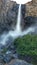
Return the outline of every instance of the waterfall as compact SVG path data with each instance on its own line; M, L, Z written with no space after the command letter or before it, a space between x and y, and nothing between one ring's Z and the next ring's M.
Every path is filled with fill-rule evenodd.
M0 44L5 45L7 40L8 40L9 37L13 37L11 38L15 39L20 36L27 35L27 34L35 31L35 27L31 26L25 30L23 31L21 31L21 25L20 27L21 19L21 3L19 6L17 19L16 29L14 30L15 31L11 30L7 33L3 33L0 37ZM9 38L9 40L10 40L10 39Z
M19 6L18 12L17 21L16 30L17 32L21 32L21 28L20 24L21 20L21 3Z

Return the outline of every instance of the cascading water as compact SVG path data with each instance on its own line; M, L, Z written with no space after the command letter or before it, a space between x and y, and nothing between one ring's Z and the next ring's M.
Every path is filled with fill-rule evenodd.
M21 25L20 27L21 19L21 3L19 6L17 19L16 29L14 31L10 30L7 34L5 33L3 33L0 37L0 44L5 45L8 38L10 36L14 39L18 37L18 36L22 36L28 34L30 32L34 32L34 27L30 27L27 29L23 31L21 31Z
M8 48L6 52L4 53L6 54L0 54L0 57L4 56L3 57L3 59L6 63L12 59L12 57L16 58L18 58L18 54L17 54L13 44L12 41L15 41L13 40L20 36L23 36L31 32L34 32L35 31L35 27L33 27L31 26L23 31L21 29L21 24L20 26L21 22L21 3L19 6L17 18L17 22L16 27L14 31L12 30L8 31L10 32L5 32L1 35L0 36L0 49L2 52L1 47L2 49L4 44L5 48ZM10 55L11 57L7 56ZM31 65L30 63L29 65ZM12 44L11 45L11 43L12 43ZM16 64L17 64L17 63L16 62ZM26 63L25 62L25 64L26 64Z
M16 30L17 32L21 32L21 28L20 24L21 20L21 4L19 5L18 14L17 21Z

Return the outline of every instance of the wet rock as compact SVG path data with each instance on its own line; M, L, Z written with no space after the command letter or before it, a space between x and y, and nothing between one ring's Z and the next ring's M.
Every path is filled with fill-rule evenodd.
M0 53L0 63L3 62L3 58L4 58L2 53L1 55Z
M1 44L0 45L0 59L1 63L3 60L3 62L8 63L10 61L12 61L10 60L17 57L16 51L14 47L13 40L12 36L8 36L5 42L5 45ZM3 43L3 42L2 41L2 43Z
M2 63L0 63L0 65L5 65Z
M17 65L15 64L20 65L32 65L27 63L26 63L23 61L17 61L12 65Z
M10 36L8 36L5 42L5 45L1 44L0 45L0 62L2 62L2 61L7 63L8 62L13 58L14 58L12 54L13 52L14 54L14 49L13 51L14 46L12 49L13 43L13 38ZM2 43L3 43L3 42L2 41ZM10 50L10 51L9 52L9 50Z
M13 48L9 47L9 51L13 52L11 53L13 54L17 53L16 52L15 48Z
M13 37L12 36L8 36L5 42L5 48L9 48L11 45L11 43L13 47Z
M32 56L28 55L24 55L26 56L20 56L22 60L23 59L28 62L31 63L32 60Z
M5 63L9 63L7 62L11 61L11 59L14 59L13 53L11 51L7 51L5 55L4 56L3 62L4 61Z
M8 54L6 55L5 55L3 60L6 64L7 63L10 61L12 57Z
M4 47L5 48L1 43L0 45L0 53L3 52Z
M10 36L6 36L8 35L8 32L5 36L5 34L1 35L0 40L0 49L6 48L10 46L12 43L13 45L13 37L9 35ZM5 38L6 38L6 39L5 40ZM3 43L3 41L4 41L4 42Z
M15 60L11 60L13 61L6 65L33 65L29 63L28 63L25 61L17 59L13 59Z

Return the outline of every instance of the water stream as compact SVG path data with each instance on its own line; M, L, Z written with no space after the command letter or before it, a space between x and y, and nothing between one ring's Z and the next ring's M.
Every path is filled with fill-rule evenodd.
M21 4L19 5L19 9L18 9L17 24L16 24L16 27L14 31L13 30L11 30L7 33L5 32L2 35L0 35L0 47L2 45L6 46L7 42L6 41L8 41L8 45L9 43L11 44L11 40L16 39L17 37L19 37L19 36L24 36L24 35L27 35L27 34L35 31L35 27L31 26L23 31L21 30L21 25L20 24L21 24ZM18 58L18 54L16 53L16 54L13 54L13 52L11 50L10 51L8 49L7 52L5 53L5 55L11 54L13 58L14 57L14 58ZM5 56L5 59L6 61L5 62L8 62L9 61L9 57L7 57ZM23 63L25 62L26 65L31 65L31 64L29 64L27 62L24 61ZM11 39L8 38L11 37ZM17 64L17 63L15 65ZM14 51L14 50L13 50ZM13 55L12 55L13 54ZM20 61L20 60L19 60ZM19 62L18 62L19 63Z
M21 32L21 28L20 24L21 20L21 5L20 3L18 11L17 22L18 20L15 31L20 32Z
M21 5L20 3L18 11L17 22L16 27L14 31L12 30L11 30L7 33L3 33L0 37L0 44L5 45L8 38L10 36L15 39L16 38L20 36L26 35L31 32L34 32L35 28L31 26L25 30L23 31L22 32L20 24L21 22Z

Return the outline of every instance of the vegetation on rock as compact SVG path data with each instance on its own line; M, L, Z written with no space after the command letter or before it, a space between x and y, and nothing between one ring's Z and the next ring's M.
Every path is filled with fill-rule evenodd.
M37 35L27 35L25 36L24 36L15 40L14 44L16 48L18 54L22 55L23 56L28 55L32 57L33 61L35 61L36 63L37 59Z

